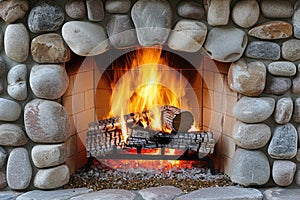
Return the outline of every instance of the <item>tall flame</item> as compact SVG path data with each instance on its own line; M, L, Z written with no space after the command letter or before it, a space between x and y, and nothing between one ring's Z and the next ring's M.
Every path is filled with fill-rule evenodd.
M111 102L111 107L110 116L118 116L122 114L134 113L143 111L150 110L153 115L151 115L151 128L157 130L162 130L163 126L160 119L160 111L159 106L167 105L171 105L176 107L180 107L180 97L183 95L184 91L178 91L180 87L179 83L180 77L177 75L169 75L174 73L170 73L170 69L169 64L166 59L161 56L162 52L162 48L143 48L137 50L134 58L130 58L130 63L126 63L125 70L123 66L121 71L122 75L113 76L119 80L115 80L112 85L113 91ZM121 73L117 69L116 73Z

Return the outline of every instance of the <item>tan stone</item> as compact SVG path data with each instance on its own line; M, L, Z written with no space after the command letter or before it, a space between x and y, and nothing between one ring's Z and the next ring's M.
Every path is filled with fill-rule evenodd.
M275 111L274 116L276 123L280 124L284 124L289 122L292 116L293 110L293 100L289 97L285 97L287 98L282 98L277 101Z
M50 34L46 34L40 35L34 38L31 43L31 52L33 60L39 63L61 63L69 61L70 57L70 51L64 44L64 42L62 38L59 34L53 33L48 33Z
M287 60L292 61L296 61L300 59L300 40L298 39L291 39L282 43L282 48L281 46L282 53L282 57Z
M207 16L207 20L208 24L212 26L227 25L229 20L230 12L230 6L231 0L207 0L208 7Z
M260 10L259 5L256 0L241 0L243 1L238 1L234 6L232 12L232 18L235 23L240 26L244 28L248 28L254 25L258 20L260 14Z
M235 63L232 63L229 69L228 74L228 84L230 88L234 91L242 94L248 96L257 96L262 93L265 87L266 77L266 73L267 71L265 66L262 62L256 61L258 62L254 62L246 63L246 61L242 59Z
M28 1L26 0L12 0L8 1L1 1L0 4L0 17L7 23L12 23L18 19L23 18L28 10L29 6Z
M249 30L248 34L251 36L262 39L278 39L287 38L293 35L293 29L292 25L286 22L282 21L270 21L272 22L267 22L259 25Z

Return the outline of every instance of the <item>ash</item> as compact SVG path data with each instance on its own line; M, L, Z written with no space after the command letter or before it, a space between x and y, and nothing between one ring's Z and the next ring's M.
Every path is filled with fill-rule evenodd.
M187 169L179 168L155 170L139 168L135 169L129 169L125 170L121 169L113 169L96 160L93 163L90 169L86 172L84 168L77 170L75 173L71 175L69 183L63 187L66 189L85 187L95 190L110 189L140 190L145 188L169 185L182 189L182 191L186 193L203 188L229 186L234 185L228 176L222 173L214 175L211 174L209 168L202 166L197 166Z

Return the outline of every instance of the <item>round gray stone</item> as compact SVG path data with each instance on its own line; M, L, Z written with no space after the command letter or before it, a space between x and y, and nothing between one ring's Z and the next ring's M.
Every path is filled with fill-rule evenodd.
M265 65L261 62L259 61L247 63L245 59L241 59L236 62L231 64L228 73L228 84L231 89L232 90L247 96L256 96L260 95L263 91L265 87L266 77L267 71Z
M8 185L11 189L18 190L22 190L26 189L29 185L32 178L32 168L30 162L29 156L27 150L24 148L16 148L11 151L11 152L8 159L6 172Z
M296 73L297 69L295 64L291 62L285 61L279 61L275 62L272 62L268 64L268 72L273 75L278 76L294 76Z
M289 122L292 116L293 110L293 100L289 97L285 97L287 98L282 98L277 101L275 111L274 116L276 123L281 124L285 124Z
M216 26L227 25L229 20L230 12L230 6L231 0L221 0L223 1L218 0L216 1L207 1L207 21L210 26Z
M4 58L0 56L0 78L4 76L5 74L6 76L6 63L4 59L2 59Z
M212 29L211 29L208 34L204 47L207 53L212 59L223 62L232 62L236 61L242 56L245 49L247 45L248 39L248 38L245 32L240 29L236 28L230 28L226 27L226 28L217 27Z
M296 76L294 78L293 76L292 83L292 93L298 95L300 94L300 78L299 65L298 68L298 72Z
M100 197L104 200L104 199L115 200L134 200L136 197L137 196L134 192L126 190L110 189L106 189L102 190L85 194L74 197L70 200L80 200L93 199L97 199Z
M21 127L15 124L10 124L6 123L0 125L0 145L5 146L24 146L28 141L28 139Z
M294 12L292 18L293 29L294 33L294 37L298 38L299 40L300 38L300 2L299 0L295 2L294 7Z
M277 60L279 59L281 54L281 50L279 44L273 42L263 41L253 41L249 43L246 49L245 54L247 57L259 59L273 60Z
M102 26L93 23L80 21L69 21L64 24L62 28L62 34L63 38L72 51L76 54L82 56L92 56L100 54L104 52L108 49L109 44L107 36Z
M10 100L2 98L0 98L0 120L2 121L6 121L10 122L15 121L20 117L21 113L21 107L17 102Z
M26 131L29 138L33 141L37 143L57 143L64 142L70 135L70 121L69 116L65 108L57 102L39 99L34 99L26 104L24 111L24 122Z
M29 5L28 0L11 0L9 1L4 1L0 3L0 17L7 23L12 23L19 19L22 19L25 15L27 12L29 8Z
M260 12L259 4L258 4L256 0L241 0L243 1L238 1L234 6L232 10L232 18L235 23L240 26L244 28L248 28L253 26L254 25L255 25L259 18Z
M270 94L279 96L284 94L289 91L292 85L292 82L290 78L286 77L274 77L270 75L267 78L267 80L264 92L266 94Z
M262 0L260 3L261 10L264 17L269 18L288 18L292 16L294 11L292 3L290 1L274 0Z
M292 119L293 119L295 123L300 123L300 97L299 97L295 99L294 104L294 110Z
M185 18L199 20L203 19L205 15L205 11L203 6L201 3L193 1L187 0L189 1L182 1L178 4L177 9L177 14L182 17Z
M291 61L295 61L300 59L300 40L296 39L290 39L290 40L283 42L282 47L282 57L287 60Z
M63 144L47 145L36 145L32 148L31 153L31 157L33 162L35 166L39 168L43 168L50 167L62 164L66 161L68 157L68 153L66 143L61 143Z
M172 8L167 0L138 0L133 6L131 12L131 16L135 25L138 39L140 45L145 46L162 45L167 41L169 34L171 30L172 22Z
M59 30L64 21L65 18L64 14L64 10L54 1L41 1L32 7L32 8L29 14L28 19L28 26L31 32L36 33L50 32Z
M178 21L174 28L174 30L172 31L168 40L168 46L172 49L179 51L192 52L196 52L200 50L205 40L207 32L207 28L205 24L199 21L193 20L181 19L183 20Z
M59 34L53 33L50 33L46 34L40 35L32 39L31 44L31 53L33 60L39 63L63 63L69 61L70 57L70 51L66 46L62 38Z
M235 142L235 144L239 146L240 147L247 149L256 149L264 147L267 144L271 137L271 130L269 126L265 124L247 124L237 121L234 126L233 131L233 138Z
M274 182L278 185L281 186L287 186L292 184L296 170L296 165L294 162L290 161L279 160L275 160L273 164L272 174Z
M27 90L27 68L25 64L21 64L15 66L10 69L7 75L7 80L8 84L7 89L8 94L13 98L19 101L22 101L26 99L28 95Z
M6 28L4 36L4 49L6 54L9 58L13 60L21 63L25 61L26 61L27 58L29 53L29 45L30 41L29 34L26 28L23 23L20 23L16 24L9 24Z
M297 161L300 162L300 147L297 151L296 158ZM299 139L300 141L300 138Z
M1 147L0 148L0 169L3 167L6 162L7 155L8 155L5 149Z
M269 97L260 97L256 98L243 96L234 106L233 109L233 115L239 120L246 123L256 123L261 122L269 118L272 114L274 110L275 105L275 101L273 98Z
M128 15L112 15L107 25L106 30L107 28L107 33L111 42L111 43L114 47L119 49L131 47L137 45L138 43L135 29L134 28L133 23Z
M69 84L69 80L68 75L63 65L47 64L43 64L45 65L34 65L31 70L29 80L31 89L36 96L40 98L51 99L57 99L61 97L65 92L67 89Z
M7 186L6 175L2 172L0 170L0 189L2 189L6 187ZM0 197L1 199L1 195Z
M183 194L182 190L173 186L162 186L160 187L152 187L140 190L140 191L137 192L142 196L144 200L149 200L158 199L171 200L175 197L180 195Z
M108 13L126 13L130 11L131 5L131 0L107 0L105 4L105 8Z
M288 123L284 125L280 125L275 128L271 141L268 148L268 153L272 158L279 159L290 159L296 156L297 152L297 146L298 136L296 128L290 123Z
M246 186L253 185L262 185L267 183L270 177L270 175L271 171L269 162L267 157L263 152L256 150L247 150L239 148L238 148L234 154L231 165L230 177L233 182Z
M66 165L59 165L61 166L53 167L54 168L41 169L37 172L34 178L33 183L36 188L43 189L53 189L58 188L68 183L70 178L70 174L69 169Z
M70 17L74 19L80 19L85 17L86 15L86 9L85 2L82 0L69 0L66 4L65 6L66 14Z
M296 186L295 188L293 187L290 188L286 187L274 187L268 189L263 192L264 198L262 199L267 200L298 200L300 195L300 191ZM297 175L299 172L298 170L298 172ZM296 180L296 177L295 178Z
M95 22L103 21L105 12L104 13L104 8L102 0L86 0L86 4L88 17L89 20Z

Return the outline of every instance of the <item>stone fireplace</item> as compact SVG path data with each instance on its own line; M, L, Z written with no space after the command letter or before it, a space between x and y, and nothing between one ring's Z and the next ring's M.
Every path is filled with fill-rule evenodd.
M70 174L87 163L86 140L88 124L107 117L111 110L110 102L121 80L129 76L125 64L137 52L144 49L161 50L161 56L169 62L157 71L164 76L158 83L178 96L179 105L191 112L195 118L196 126L200 129L212 131L215 135L216 143L213 161L216 169L229 175L233 182L246 186L253 185L263 186L269 183L282 186L300 183L297 165L300 160L298 150L300 114L299 86L299 17L300 9L298 1L263 0L259 2L255 0L232 1L210 0L169 1L165 0L94 0L46 1L9 0L0 2L1 31L0 38L3 45L0 63L0 168L0 188L4 190L51 189L58 188L69 182ZM172 78L178 83L177 87L169 86ZM141 84L129 89L136 91ZM130 99L133 95L125 96Z

